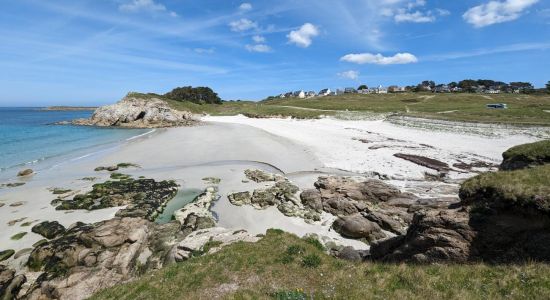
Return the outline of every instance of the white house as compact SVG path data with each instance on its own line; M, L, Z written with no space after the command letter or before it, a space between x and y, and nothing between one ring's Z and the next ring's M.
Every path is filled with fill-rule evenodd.
M301 98L299 99L304 99L306 97L306 93L302 90L294 92L294 97Z
M377 89L377 93L380 94L386 94L388 93L388 89L383 87L384 86L380 85L379 86Z
M318 96L326 96L331 95L332 91L329 89L322 89L318 94Z
M313 91L309 91L308 93L307 91L306 97L309 98L315 97L317 94Z

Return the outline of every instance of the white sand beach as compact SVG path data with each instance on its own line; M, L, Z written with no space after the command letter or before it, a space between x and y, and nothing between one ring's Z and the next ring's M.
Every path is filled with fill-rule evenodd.
M205 124L199 126L165 129L134 139L114 148L40 172L26 180L26 185L0 190L0 202L4 204L0 209L0 248L19 250L27 248L43 238L29 231L39 221L56 220L66 227L77 221L95 222L113 217L118 208L89 211L56 211L50 202L56 198L48 188L69 188L76 192L88 192L93 184L107 180L108 172L95 172L93 168L125 162L139 164L141 168L130 168L119 171L136 177L141 176L158 180L174 179L184 188L204 189L209 184L202 179L206 177L220 177L219 192L220 200L215 203L213 210L218 218L218 225L226 228L245 229L254 234L263 233L270 228L280 228L299 235L318 233L359 249L365 249L369 246L358 241L345 239L330 229L331 220L324 220L315 224L307 224L302 219L286 217L274 207L264 210L257 210L249 206L237 207L228 202L227 193L251 191L263 184L244 182L244 169L256 168L275 173L283 173L302 189L312 188L317 176L324 174L360 174L373 177L387 176L393 184L422 196L456 196L457 183L428 183L423 180L425 172L434 171L393 156L397 153L417 154L438 159L451 165L459 162L468 163L479 161L496 164L500 161L502 152L513 145L536 141L536 137L502 128L498 135L479 135L454 131L439 131L401 126L384 121L347 121L331 119L309 120L274 119L252 119L241 116L228 117L204 117ZM475 175L475 172L450 172L451 179L458 180ZM28 232L21 240L12 240L11 236L20 232ZM21 259L8 261L11 266L21 267ZM93 183L82 179L86 177L98 177ZM26 222L33 222L30 226L20 226Z

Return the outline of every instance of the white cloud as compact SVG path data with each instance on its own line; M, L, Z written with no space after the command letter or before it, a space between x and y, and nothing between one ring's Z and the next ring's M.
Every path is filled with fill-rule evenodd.
M356 80L358 79L360 74L358 71L350 70L348 71L341 72L337 74L339 77L347 79Z
M406 64L415 63L419 60L413 54L407 53L398 53L393 56L386 57L381 54L362 53L360 54L349 54L342 57L340 61L344 61L359 64L376 64L381 65L402 64Z
M268 45L264 44L257 44L255 45L246 45L245 47L248 51L253 52L258 52L265 53L270 52L273 50Z
M399 23L403 22L424 23L434 22L436 19L436 17L432 15L433 14L429 11L425 13L419 11L411 12L407 12L403 10L400 10L394 17L395 22Z
M256 43L265 43L266 41L265 37L258 35L256 35L252 37L253 41Z
M155 2L154 0L133 0L127 3L119 5L119 10L123 12L135 13L143 11L146 12L158 13L159 12L167 12L170 16L177 17L176 13L172 11L168 11L166 7L163 4Z
M306 23L297 30L292 30L287 36L290 43L293 43L300 47L306 48L310 46L312 42L312 38L319 35L319 31L317 27L310 23Z
M245 18L242 18L242 19L228 23L232 31L239 32L246 31L251 29L255 29L259 26L258 25L257 23Z
M478 28L514 20L520 17L523 11L529 7L540 1L538 0L506 0L504 1L489 1L488 3L477 6L471 8L463 14L463 18L469 23Z
M239 6L239 10L243 12L249 11L252 10L252 4L248 3L243 3Z

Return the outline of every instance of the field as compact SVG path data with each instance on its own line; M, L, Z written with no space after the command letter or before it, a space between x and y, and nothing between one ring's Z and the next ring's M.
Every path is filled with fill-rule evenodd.
M189 110L196 113L205 113L213 115L232 115L241 113L250 116L275 116L303 118L314 118L324 115L332 115L345 113L350 111L355 112L383 113L446 120L525 125L533 125L550 126L550 95L501 94L497 95L475 94L443 94L421 93L404 93L402 94L371 94L365 95L357 94L323 97L308 99L280 99L258 102L225 102L221 105L198 105L168 100L174 108ZM486 109L488 103L506 103L509 109Z
M459 265L415 265L347 262L327 255L314 243L277 230L269 230L264 238L255 244L239 243L231 245L214 254L197 257L185 262L173 265L156 272L144 275L137 281L108 289L96 295L92 299L208 299L216 298L235 299L323 299L329 298L348 299L540 299L550 298L550 268L547 264L532 263L521 265L489 265L481 264Z

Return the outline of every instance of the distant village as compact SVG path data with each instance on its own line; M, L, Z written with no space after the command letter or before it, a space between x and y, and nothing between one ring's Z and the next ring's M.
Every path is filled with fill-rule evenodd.
M301 90L283 93L280 95L268 98L298 98L303 99L317 97L342 95L345 94L383 94L394 93L417 92L450 93L480 93L489 94L512 93L532 93L537 91L531 83L527 82L514 82L506 83L498 81L486 80L464 80L459 82L453 82L446 84L437 84L433 81L425 81L415 86L401 86L393 85L386 87L379 85L375 87L370 87L364 84L361 85L357 88L352 87L332 89L328 88L323 89L318 92Z

